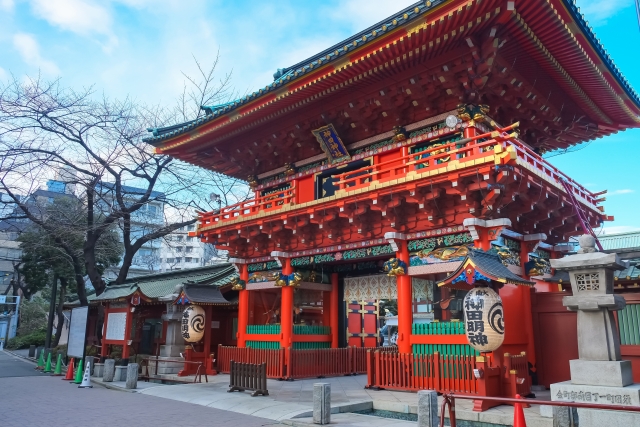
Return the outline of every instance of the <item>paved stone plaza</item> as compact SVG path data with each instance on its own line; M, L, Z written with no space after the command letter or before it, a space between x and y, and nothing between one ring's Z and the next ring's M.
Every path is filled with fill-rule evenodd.
M7 353L0 352L0 411L1 417L0 424L4 427L19 427L45 425L53 427L100 426L173 427L184 424L187 419L190 425L247 427L277 425L275 421L173 400L169 400L137 393L125 393L96 386L91 389L81 389L61 379L36 372L31 363L14 358ZM19 376L8 376L9 370Z
M2 426L21 427L44 422L48 425L69 427L89 425L95 426L130 425L142 427L172 427L181 423L186 417L194 423L219 426L266 426L283 424L297 426L312 425L313 383L324 382L331 384L332 426L364 426L407 427L416 426L416 422L362 415L350 412L372 409L417 415L417 393L365 390L365 375L291 381L268 380L269 396L251 397L249 393L227 393L229 379L228 375L209 376L209 383L198 384L164 385L139 381L136 392L126 393L124 381L103 384L100 379L92 377L93 389L81 389L57 377L51 377L34 370L34 364L5 352L0 352L0 411L14 415L3 418ZM471 401L458 400L455 405L458 419L497 424L509 425L513 418L513 407L503 406L480 413L471 411ZM528 427L552 427L552 420L540 416L539 406L524 409ZM542 392L538 397L548 400L548 392Z

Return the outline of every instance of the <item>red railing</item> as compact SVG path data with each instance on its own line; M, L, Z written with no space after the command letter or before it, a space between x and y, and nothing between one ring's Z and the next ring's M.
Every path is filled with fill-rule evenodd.
M188 361L176 361L160 359L158 355L153 358L149 357L141 359L140 366L142 373L139 378L146 381L153 380L161 380L175 382L184 382L201 383L203 373L208 384L208 379L205 367L204 367L202 362ZM194 365L194 377L193 381L184 381L173 378L168 378L165 376L158 374L158 367L160 363L166 364L170 363L188 365ZM153 374L149 371L152 369L152 364L154 372Z
M595 206L597 202L598 196L581 185L564 173L559 170L529 148L522 142L516 139L512 139L507 142L515 148L518 157L536 169L541 171L559 183L563 180L572 188L575 197L579 197L591 204Z
M456 160L468 161L486 156L488 151L494 151L498 146L503 151L511 147L522 161L559 183L565 179L575 196L595 207L598 196L577 183L545 160L507 132L514 129L516 125L512 125L502 129L445 144L347 172L335 176L338 180L335 184L342 190L349 191L370 186L375 182L382 182L403 177L410 173L420 174L444 167L451 161ZM200 213L200 228L235 219L239 217L277 209L286 204L295 204L297 199L295 179L290 181L291 187L270 194L222 208L219 212ZM428 141L425 135L413 139L404 148ZM394 150L403 150L402 146ZM482 138L487 141L479 142Z
M324 377L333 376L350 375L354 373L354 352L352 348L336 348L334 349L287 350L289 353L290 369L287 377L292 379L301 378Z
M352 347L353 355L353 374L367 374L367 363L368 352L372 350L388 353L398 353L398 347L394 346L388 346L386 347L369 348L365 347Z
M391 389L413 391L424 389L431 389L440 392L446 392L453 391L466 394L478 394L477 380L474 375L473 371L475 367L475 356L443 356L437 353L426 355L414 355L410 353L391 353L376 351L369 351L369 360L367 388Z
M219 212L215 211L203 213L199 212L200 222L199 227L204 227L222 221L231 220L244 215L252 215L260 212L274 210L278 209L282 206L295 203L296 192L294 179L290 187L267 195L258 197L221 208Z
M509 397L513 397L517 394L524 396L531 394L531 376L530 378L526 352L523 352L519 355L510 355L506 352L504 360L505 364L504 382L505 384L505 394Z
M440 414L440 427L444 427L446 414L448 413L449 423L449 427L456 427L456 422L455 399L473 399L476 406L478 402L486 403L486 407L495 407L503 404L514 405L519 405L530 408L531 404L539 405L565 407L590 409L618 411L640 412L640 407L636 406L588 403L560 401L550 401L535 399L524 399L519 395L514 398L493 397L485 396L468 396L451 393L443 393Z
M306 378L362 374L367 373L367 351L371 348L360 348L350 347L346 348L301 350L295 349L260 349L229 347L220 345L218 349L218 371L222 373L230 373L230 360L245 363L267 363L267 374L268 378L283 379Z
M267 373L268 378L282 379L286 378L285 361L285 349L260 349L229 347L219 345L218 350L218 371L222 373L230 373L230 361L233 360L240 363L251 363L253 364L266 363Z

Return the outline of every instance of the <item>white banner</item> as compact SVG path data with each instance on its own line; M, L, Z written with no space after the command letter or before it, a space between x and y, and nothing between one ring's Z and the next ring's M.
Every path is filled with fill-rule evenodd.
M121 341L125 339L126 322L127 314L126 312L121 312L117 313L109 313L107 319L107 325L106 340L117 340Z
M84 352L86 337L86 331L88 312L88 307L80 307L72 309L69 331L67 355L71 357L80 358L84 357Z

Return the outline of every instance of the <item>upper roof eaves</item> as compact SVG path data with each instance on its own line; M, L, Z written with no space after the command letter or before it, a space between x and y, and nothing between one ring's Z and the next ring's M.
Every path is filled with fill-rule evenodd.
M231 102L215 106L201 106L207 112L206 116L180 124L159 128L147 128L153 135L142 140L155 146L163 141L185 133L228 113L266 94L277 90L285 84L302 77L311 72L316 70L318 66L327 64L337 60L363 45L368 44L385 36L390 32L420 17L431 10L451 0L436 0L424 2L418 2L337 44L305 60L285 69L278 69L274 76L274 82L250 94ZM631 86L615 64L577 7L574 0L561 0L566 6L583 32L588 38L617 80L636 104L640 105L640 97Z
M608 52L604 47L584 16L580 11L575 0L562 0L567 7L569 11L575 19L577 24L582 31L589 39L589 40L614 76L627 93L627 94L636 104L640 104L640 97L630 84L626 78L615 64Z

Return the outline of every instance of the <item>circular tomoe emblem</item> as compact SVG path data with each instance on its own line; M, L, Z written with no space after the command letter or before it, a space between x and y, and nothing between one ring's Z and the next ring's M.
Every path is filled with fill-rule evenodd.
M465 332L470 346L481 352L490 352L496 350L501 346L504 339L504 328L503 309L502 302L498 294L490 288L475 288L468 292L463 301L464 308L465 328Z
M456 116L452 115L448 115L445 120L445 124L450 128L455 128L458 122L458 120Z
M205 321L205 313L201 306L191 305L184 310L181 321L181 333L186 342L194 343L200 341L204 335Z

